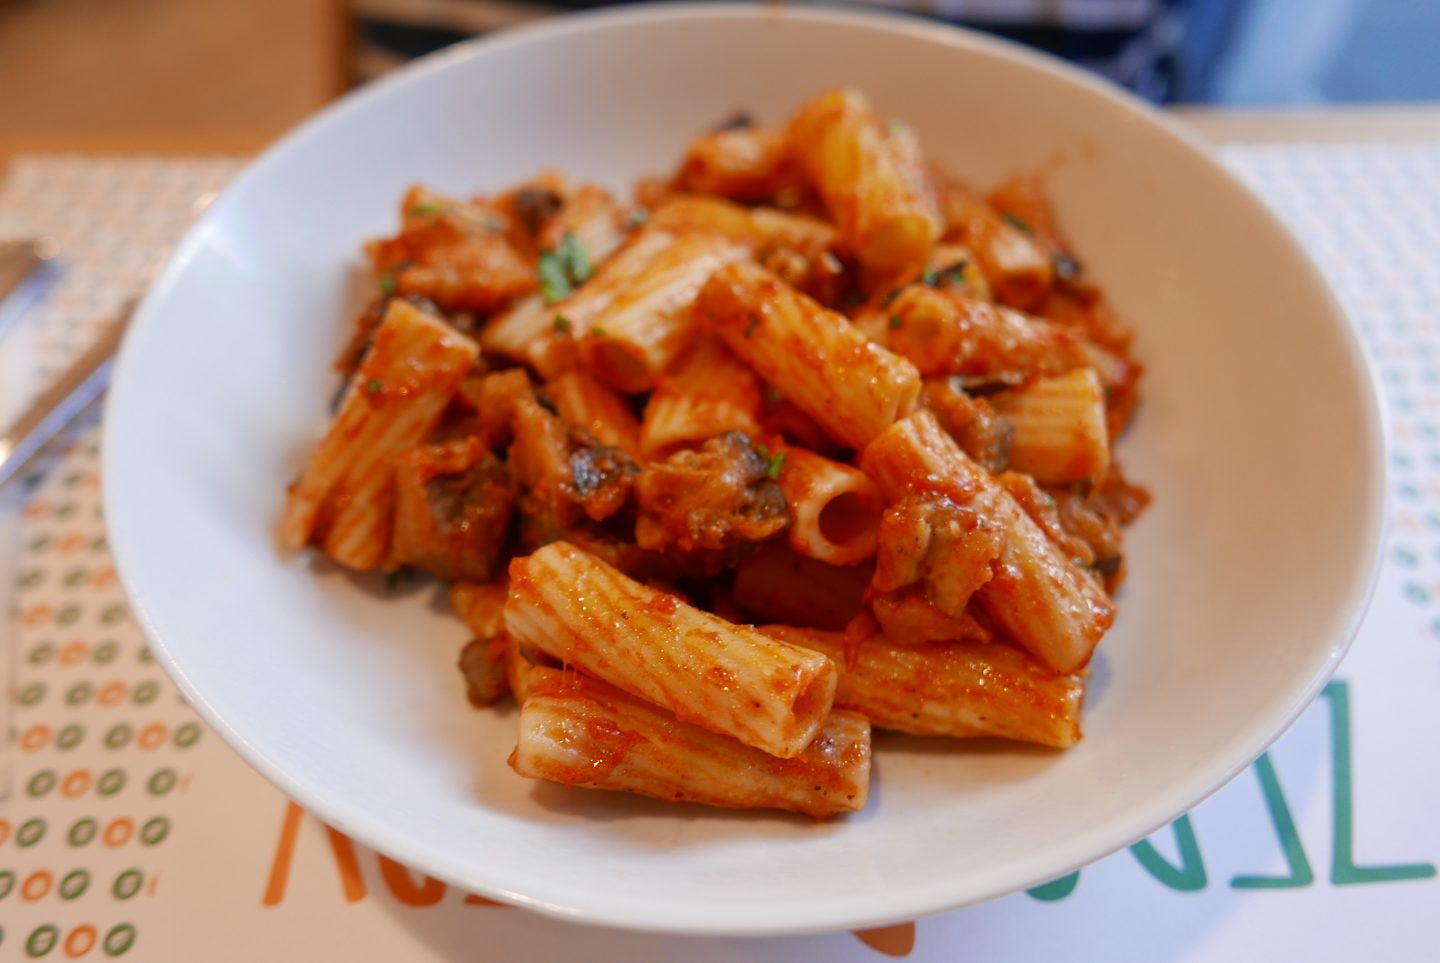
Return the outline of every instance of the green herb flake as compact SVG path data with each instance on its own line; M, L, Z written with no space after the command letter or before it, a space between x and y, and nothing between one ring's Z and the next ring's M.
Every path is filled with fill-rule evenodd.
M936 287L939 282L939 276L935 270L927 267L923 272L921 280L924 285L932 288Z
M1033 235L1034 231L1030 224L1016 215L1008 211L1002 213L1003 220L1012 227L1028 235Z
M903 288L895 288L885 293L878 301L878 306L882 309L887 308L897 300L903 292Z
M548 303L554 303L567 297L574 288L589 279L593 273L593 267L583 243L570 232L566 232L560 244L552 251L544 251L540 253L537 267L542 293Z
M750 312L748 316L748 322L744 332L744 337L748 339L757 328L761 322L760 316L754 312Z
M572 324L564 315L558 314L554 316L553 326L555 331L560 334L569 334L572 329Z
M379 280L379 285L382 296L389 297L393 295L396 287L396 281L392 274L383 274Z
M388 590L395 591L400 587L409 583L414 579L415 571L406 565L389 573L386 578L386 585Z
M647 222L650 216L649 211L641 207L634 207L629 211L626 221L626 226L628 230L633 230L641 226Z
M448 209L443 205L432 203L422 203L411 206L408 213L413 216L426 216L443 214Z
M899 330L903 324L903 319L901 315L897 314L889 317L888 324L890 330Z
M366 389L369 394L374 395L379 394L383 389L383 383L378 379L372 379L366 384Z
M554 303L562 300L571 293L571 285L561 257L555 252L543 250L539 256L537 268L541 292L547 303Z
M753 447L755 452L766 464L765 475L772 480L778 479L787 457L786 451L781 451L773 455L764 444L756 443Z
M607 337L607 331L603 327L595 326L590 329L590 335L597 337Z
M561 259L569 278L574 285L583 284L594 273L587 250L581 241L572 233L567 231L557 251Z

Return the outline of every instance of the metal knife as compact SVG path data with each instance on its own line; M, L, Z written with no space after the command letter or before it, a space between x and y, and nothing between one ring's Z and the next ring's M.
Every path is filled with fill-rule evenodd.
M104 391L108 384L115 355L134 309L136 302L130 301L90 347L45 390L40 393L0 438L0 487L21 474L48 441L67 425Z

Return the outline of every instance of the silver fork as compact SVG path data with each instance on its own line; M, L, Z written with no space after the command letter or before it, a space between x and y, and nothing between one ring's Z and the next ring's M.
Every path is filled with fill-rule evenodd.
M115 355L137 302L133 299L126 303L89 348L34 399L0 438L0 488L21 474L40 452L45 444L89 406L107 388Z
M4 334L28 309L44 299L59 273L54 249L48 240L29 238L9 241L0 241L0 335Z

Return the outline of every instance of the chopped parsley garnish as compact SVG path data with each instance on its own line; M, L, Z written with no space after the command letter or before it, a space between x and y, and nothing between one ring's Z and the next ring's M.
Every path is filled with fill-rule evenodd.
M389 274L383 274L379 280L379 286L383 297L389 297L394 293L396 285L395 277Z
M572 282L577 285L584 283L594 273L586 248L573 233L567 231L557 251Z
M890 316L888 320L888 325L891 330L899 330L903 324L903 319L901 315L898 314Z
M372 395L379 394L383 389L383 385L381 381L377 379L372 379L367 383L366 388L367 392Z
M1026 234L1033 235L1034 231L1031 225L1017 215L1007 211L1001 214L1005 222L1016 229Z
M593 273L592 265L583 243L570 232L566 232L561 242L554 251L542 251L537 265L542 294L550 304L568 297L574 287L586 282Z
M750 312L748 316L748 322L744 332L744 337L748 339L760 324L761 320L759 315L754 312Z
M787 453L782 451L772 456L767 447L762 444L755 444L754 450L766 464L766 476L772 480L778 479L787 457Z
M562 300L571 293L571 285L562 261L556 253L549 251L542 251L539 256L537 268L541 292L547 303L554 303Z
M562 334L568 334L572 329L572 324L564 315L558 314L554 317L553 325L555 332Z
M590 334L596 337L607 337L607 331L603 327L595 326L590 329Z
M629 212L627 216L626 225L627 229L633 230L641 226L648 221L650 215L649 211L642 207L634 207Z
M897 300L903 292L903 288L895 288L885 293L878 301L878 306L882 309L887 308Z
M414 205L409 209L409 213L414 216L419 216L436 215L444 213L447 209L444 205L433 203L423 203Z
M934 269L927 267L922 274L921 281L925 286L933 288L937 286L939 282L939 275Z

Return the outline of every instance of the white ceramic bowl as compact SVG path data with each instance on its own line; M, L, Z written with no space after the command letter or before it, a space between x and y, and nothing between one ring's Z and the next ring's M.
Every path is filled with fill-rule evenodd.
M106 417L105 500L113 546L136 613L162 661L206 720L251 764L322 819L416 868L489 896L569 919L659 931L759 934L877 925L996 896L1055 876L1118 849L1187 810L1253 760L1311 700L1346 648L1365 606L1381 534L1384 444L1372 383L1355 337L1316 271L1272 216L1201 148L1143 106L1077 71L1009 45L899 17L705 5L643 8L557 20L446 52L341 101L266 154L203 215L142 307L124 349ZM478 712L467 706L453 661L465 632L433 589L397 593L276 552L273 534L284 488L327 419L331 360L348 328L346 285L362 239L393 229L397 199L412 180L459 192L495 188L549 164L626 189L636 175L670 169L688 136L741 106L778 120L812 93L851 83L915 125L930 152L979 181L1050 163L1056 203L1081 255L1136 329L1148 372L1140 417L1120 449L1131 475L1153 488L1155 504L1131 533L1132 576L1094 669L1082 746L1066 752L878 736L874 789L867 812L821 825L782 816L728 813L529 783L505 767L517 724L513 710Z

